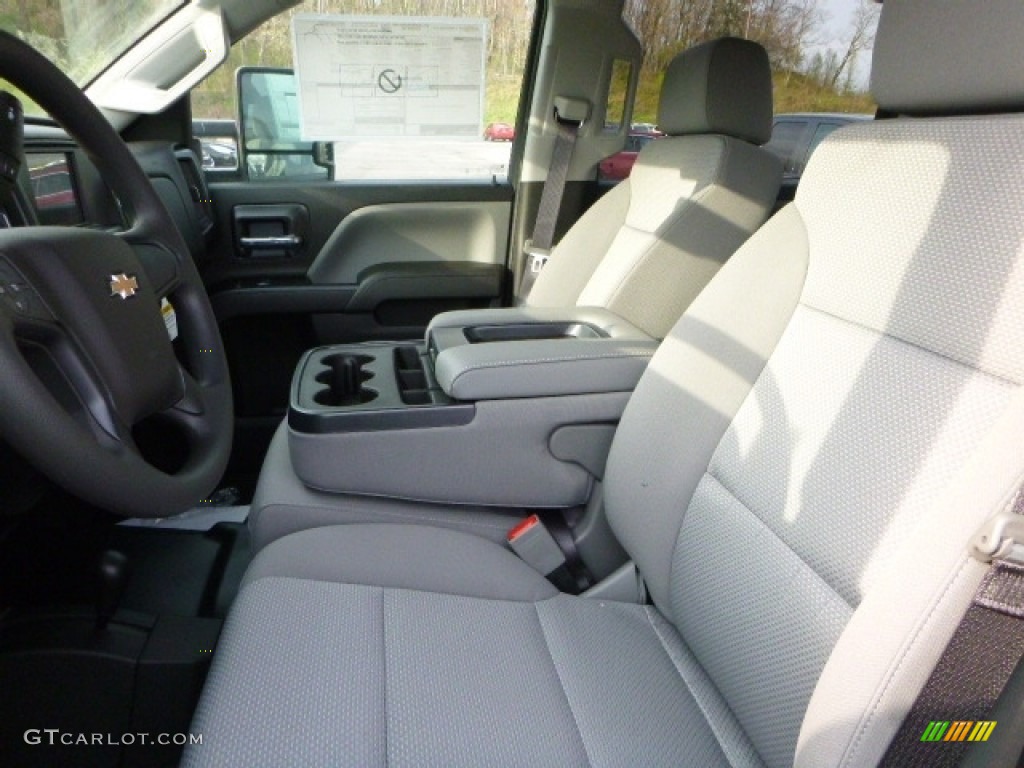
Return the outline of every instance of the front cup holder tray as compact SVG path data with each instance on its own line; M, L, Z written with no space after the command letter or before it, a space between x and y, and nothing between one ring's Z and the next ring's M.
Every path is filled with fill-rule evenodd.
M369 343L315 348L306 353L300 361L293 378L288 418L290 427L301 432L321 433L419 428L465 424L472 420L475 410L472 404L455 402L441 390L434 377L429 358L424 347L406 343Z

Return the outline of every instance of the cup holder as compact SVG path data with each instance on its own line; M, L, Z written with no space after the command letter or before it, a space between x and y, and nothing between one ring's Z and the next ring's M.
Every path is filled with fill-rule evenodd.
M364 366L376 360L375 356L365 355L342 354L332 354L324 356L320 361L322 365L332 368L339 364L343 364L354 365L362 370ZM374 376L373 372L366 369L367 378Z
M376 390L363 386L363 383L373 378L374 372L364 367L376 358L364 355L333 354L323 358L321 362L328 369L316 375L315 380L320 383L325 384L326 388L318 391L313 398L316 403L330 407L349 406L367 403L377 398L378 394Z

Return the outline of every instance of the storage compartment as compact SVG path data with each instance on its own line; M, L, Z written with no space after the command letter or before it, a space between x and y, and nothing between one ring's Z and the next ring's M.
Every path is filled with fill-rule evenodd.
M472 418L473 405L455 403L442 392L425 361L425 349L412 344L371 343L354 345L318 348L308 351L298 365L293 381L288 424L295 430L312 433L390 429L409 429L466 422Z
M464 333L467 340L472 344L492 342L561 339L590 339L607 338L608 334L601 329L589 323L571 322L553 322L551 323L521 323L484 325L465 328Z

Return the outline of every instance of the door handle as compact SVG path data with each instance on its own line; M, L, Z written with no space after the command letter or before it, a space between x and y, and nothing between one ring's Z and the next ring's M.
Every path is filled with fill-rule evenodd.
M242 248L248 250L278 250L282 249L287 250L294 250L298 248L302 245L302 239L299 235L293 234L285 234L287 235L264 237L241 237L239 243Z
M307 208L300 204L250 204L234 206L233 211L234 231L236 252L239 257L246 258L273 259L294 258L302 255L307 245L309 229L309 213Z

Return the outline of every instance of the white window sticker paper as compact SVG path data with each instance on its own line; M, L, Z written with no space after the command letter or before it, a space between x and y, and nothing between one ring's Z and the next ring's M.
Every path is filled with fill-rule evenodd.
M436 17L334 16L299 14L292 19L294 61L303 141L330 141L355 138L478 139L481 134L485 84L486 20Z

